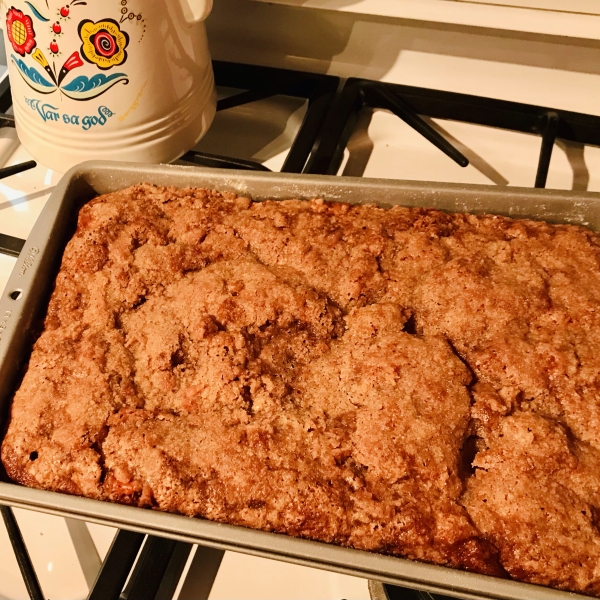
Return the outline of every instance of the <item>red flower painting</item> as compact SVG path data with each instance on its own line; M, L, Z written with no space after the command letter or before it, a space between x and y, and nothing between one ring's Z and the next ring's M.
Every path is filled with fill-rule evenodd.
M6 26L6 32L14 50L22 56L31 53L36 46L35 33L31 18L13 7L7 11Z

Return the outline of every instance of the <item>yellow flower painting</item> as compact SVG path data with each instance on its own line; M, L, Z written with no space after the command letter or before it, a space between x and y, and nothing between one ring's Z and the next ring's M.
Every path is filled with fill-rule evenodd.
M115 66L123 64L127 58L126 49L129 43L129 35L120 29L119 24L111 19L105 19L96 23L89 20L82 21L79 26L79 35L82 41L81 54L86 61L95 65L102 70L108 70Z

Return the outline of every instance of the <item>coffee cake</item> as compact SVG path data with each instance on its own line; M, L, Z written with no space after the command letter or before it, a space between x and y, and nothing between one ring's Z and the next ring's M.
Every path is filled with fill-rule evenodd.
M66 249L44 323L13 405L1 457L9 477L25 485L199 517L363 549L600 596L600 328L600 236L581 227L398 207L392 209L298 200L260 202L202 189L175 189L142 185L94 199L80 210L77 230Z

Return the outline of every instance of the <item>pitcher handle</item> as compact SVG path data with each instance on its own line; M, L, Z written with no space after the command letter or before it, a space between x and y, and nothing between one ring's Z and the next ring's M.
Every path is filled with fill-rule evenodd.
M186 20L191 24L205 20L211 12L213 4L213 0L181 0Z

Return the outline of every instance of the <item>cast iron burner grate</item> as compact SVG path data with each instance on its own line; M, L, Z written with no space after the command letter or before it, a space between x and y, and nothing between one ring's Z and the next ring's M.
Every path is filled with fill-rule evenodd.
M462 166L468 166L468 160L419 115L454 120L541 135L542 141L535 183L535 187L545 187L554 142L558 138L579 143L600 146L600 117L455 93L350 78L336 97L339 80L334 77L263 67L214 61L216 85L241 89L246 91L219 101L217 111L282 94L307 99L309 107L282 168L283 172L322 174L337 174L343 158L344 150L355 127L360 111L366 108L389 109ZM173 598L193 548L192 544L121 530L116 535L87 600L169 600ZM197 546L186 580L177 597L181 600L201 600L208 597L223 556L222 550ZM44 596L11 507L0 508L31 600L43 600ZM180 159L201 166L257 170L268 170L260 163L191 151ZM389 600L446 600L443 596L383 584L382 590ZM14 118L6 113L12 104L7 77L0 85L0 127L14 127ZM19 255L25 241L0 233L0 252L14 256ZM0 178L35 167L34 161L0 170Z
M310 159L305 171L314 174L337 174L343 160L344 151L355 128L361 111L366 108L389 110L407 123L462 167L468 166L469 161L427 122L421 116L457 121L541 136L541 147L535 180L535 188L545 188L553 149L556 139L587 145L600 146L600 117L545 107L469 95L354 78L346 81L319 136L320 142Z

